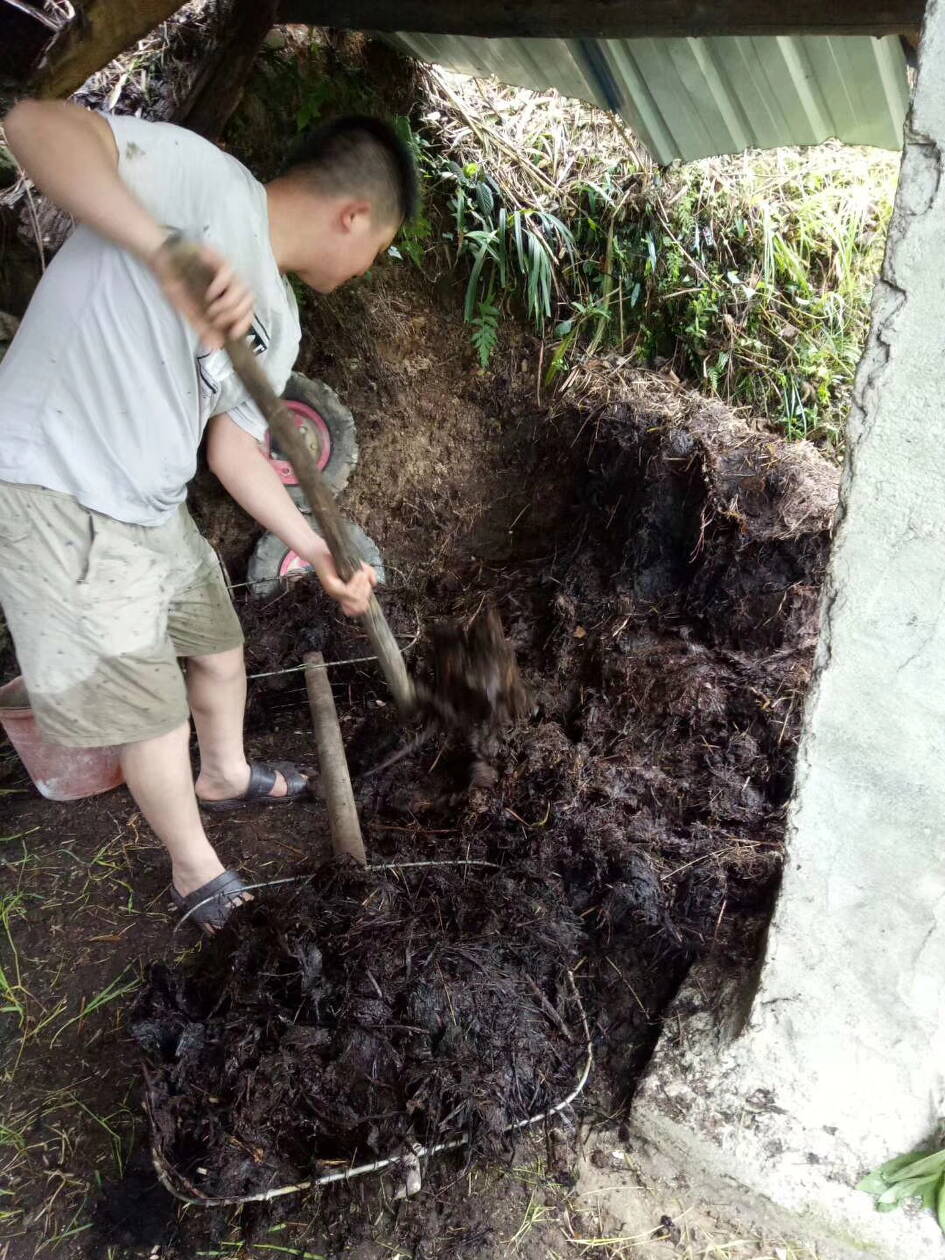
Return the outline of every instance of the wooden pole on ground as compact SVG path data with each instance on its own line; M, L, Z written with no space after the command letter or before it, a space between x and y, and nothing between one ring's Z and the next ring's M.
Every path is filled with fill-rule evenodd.
M362 865L366 865L366 855L335 705L322 653L310 652L303 657L307 690L318 752L320 774L329 816L332 846L336 856L351 856Z

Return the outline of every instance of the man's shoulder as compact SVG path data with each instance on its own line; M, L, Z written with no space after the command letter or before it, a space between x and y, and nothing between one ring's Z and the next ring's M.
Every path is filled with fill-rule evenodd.
M223 179L250 187L258 183L249 170L237 159L209 140L186 128L169 122L142 119L134 116L103 113L103 117L111 128L118 148L120 169L127 178L143 166L155 166L178 176L191 174L202 181Z

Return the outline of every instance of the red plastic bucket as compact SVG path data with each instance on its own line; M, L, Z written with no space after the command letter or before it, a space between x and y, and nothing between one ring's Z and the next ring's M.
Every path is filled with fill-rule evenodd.
M22 677L0 687L0 723L39 792L48 799L60 801L74 800L109 791L124 782L117 749L113 747L93 748L73 748L54 744L42 734L33 715Z

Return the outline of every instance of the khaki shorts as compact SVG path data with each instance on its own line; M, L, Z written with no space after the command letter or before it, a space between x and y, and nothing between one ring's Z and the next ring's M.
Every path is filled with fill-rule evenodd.
M135 742L165 734L188 720L189 708L178 657L213 655L242 645L243 636L220 565L210 545L201 537L184 505L167 523L153 528L128 524L86 509L70 496L41 488L0 482L0 597L35 716L43 732L55 743L80 748Z

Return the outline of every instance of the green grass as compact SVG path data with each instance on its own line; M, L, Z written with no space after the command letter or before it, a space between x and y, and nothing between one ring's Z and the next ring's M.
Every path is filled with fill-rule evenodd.
M670 369L708 393L764 419L790 437L839 443L854 373L868 326L870 296L881 261L898 168L898 155L834 144L713 159L661 171L641 155L621 123L578 103L431 71L426 84L436 109L433 122L423 123L414 141L427 186L430 219L409 255L427 265L438 255L466 274L464 313L483 367L498 347L503 318L525 319L545 342L543 385L567 381L572 368L606 352L646 365Z
M3 958L0 964L0 1014L15 1016L18 1027L22 1029L26 1020L26 995L22 982L19 954L13 938L12 926L13 920L23 915L23 898L20 892L0 897L0 927L4 943Z
M544 1202L544 1197L533 1192L530 1198L521 1223L516 1231L509 1240L509 1248L514 1252L530 1233L550 1219L554 1219L556 1215L555 1205Z
M131 969L130 964L122 973L89 999L83 997L79 1012L67 1020L57 1029L49 1044L51 1049L65 1031L73 1025L84 1020L106 1005L123 997L138 988L141 982L137 974L128 979L128 974Z
M4 1079L9 1082L15 1077L28 1042L37 1038L64 1013L68 1005L65 997L48 1004L31 993L24 982L19 951L15 940L14 925L26 916L28 901L32 901L47 915L63 904L48 896L42 903L36 894L14 891L0 897L0 1014L13 1022L19 1035L17 1049L4 1071ZM83 998L78 1012L63 1022L56 1030L49 1043L51 1049L67 1029L93 1015L106 1005L131 993L140 983L138 975L129 975L131 968L127 967L119 976L89 998ZM73 902L85 909L92 904L90 898L99 883L107 879L127 891L126 910L132 912L131 888L125 880L115 880L115 873L121 866L104 855L106 846L92 857L91 861L79 863L88 877ZM35 864L24 844L22 859L9 863L10 869L18 868L18 881L22 882L24 869L29 866L35 869ZM61 973L61 967L58 974L50 978L53 992ZM6 840L21 839L32 832L26 832ZM61 853L74 857L63 848Z

